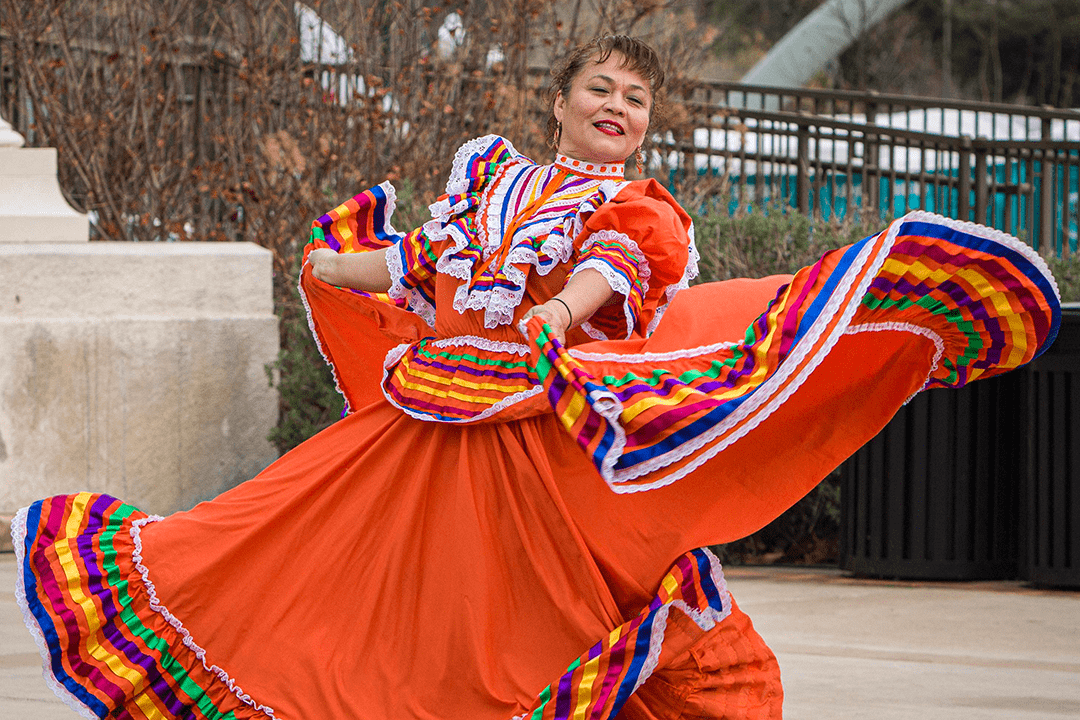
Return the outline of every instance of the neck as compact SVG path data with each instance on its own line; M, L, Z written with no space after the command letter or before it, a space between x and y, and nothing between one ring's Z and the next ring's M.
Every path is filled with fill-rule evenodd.
M600 179L615 179L620 180L625 179L625 167L623 162L615 162L601 163L577 159L558 153L554 162L555 166L578 176Z

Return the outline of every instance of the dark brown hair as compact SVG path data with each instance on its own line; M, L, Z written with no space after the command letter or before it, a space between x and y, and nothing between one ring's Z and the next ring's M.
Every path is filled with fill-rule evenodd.
M665 74L656 52L648 45L639 39L624 35L609 35L596 38L578 47L553 68L552 75L548 88L549 104L552 108L559 91L565 97L569 95L574 80L590 60L599 64L604 62L615 52L623 57L622 66L638 74L646 81L652 100L650 111L650 123L655 116L659 103L660 93L665 81ZM557 127L557 122L553 113L549 117L547 125L548 143L553 141Z

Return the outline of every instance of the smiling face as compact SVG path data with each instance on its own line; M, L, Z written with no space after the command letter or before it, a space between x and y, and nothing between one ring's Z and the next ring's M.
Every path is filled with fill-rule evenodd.
M571 158L601 163L624 162L642 142L649 125L652 97L647 82L640 75L626 67L623 55L613 51L603 63L589 60L573 80L568 95L561 91L556 95L553 114L562 127L558 151Z

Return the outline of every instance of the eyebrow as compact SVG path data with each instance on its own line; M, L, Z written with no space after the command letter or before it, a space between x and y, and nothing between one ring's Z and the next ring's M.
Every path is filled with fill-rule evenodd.
M594 75L592 79L596 79L598 78L607 82L612 85L616 84L614 79L608 76L602 74ZM643 92L648 93L648 89L642 86L636 84L632 84L628 87L633 90L638 90Z

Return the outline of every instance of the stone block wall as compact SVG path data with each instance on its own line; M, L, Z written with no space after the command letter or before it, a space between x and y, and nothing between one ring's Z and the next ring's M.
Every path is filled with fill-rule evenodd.
M108 492L150 513L165 514L192 506L254 475L277 457L266 436L277 420L277 393L269 384L265 366L277 357L279 328L273 312L271 256L268 250L246 243L0 243L0 517L43 496L80 490Z

